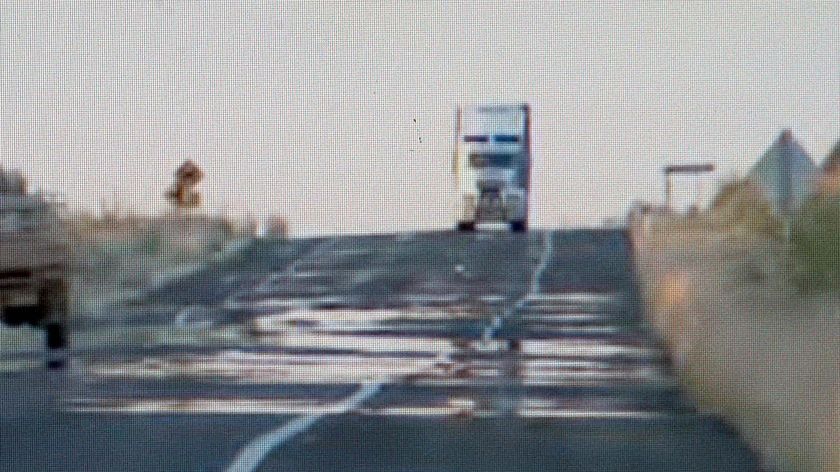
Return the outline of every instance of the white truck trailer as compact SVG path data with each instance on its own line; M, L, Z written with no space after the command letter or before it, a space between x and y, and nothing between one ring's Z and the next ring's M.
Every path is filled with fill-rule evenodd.
M457 118L457 138L453 166L456 178L457 192L456 212L457 216L457 230L462 231L473 231L478 223L507 223L513 232L526 232L528 220L528 202L530 179L530 135L529 130L530 110L527 104L512 105L489 105L459 108Z

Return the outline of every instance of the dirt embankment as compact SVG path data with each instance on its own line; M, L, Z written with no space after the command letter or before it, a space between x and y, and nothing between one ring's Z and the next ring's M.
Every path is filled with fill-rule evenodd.
M840 293L829 293L803 295L795 288L784 243L745 232L718 232L708 229L648 226L634 226L637 262L649 319L665 337L683 379L702 407L726 416L766 459L768 470L839 472L840 468L840 328Z

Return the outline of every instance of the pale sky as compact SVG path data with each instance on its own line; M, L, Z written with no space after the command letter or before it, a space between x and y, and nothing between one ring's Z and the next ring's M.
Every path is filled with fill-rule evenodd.
M37 187L65 194L75 208L97 209L104 200L152 213L166 207L162 196L178 163L195 159L209 174L202 186L208 212L286 214L296 234L409 230L452 227L454 188L451 165L456 106L465 102L530 102L533 112L532 226L550 227L593 224L623 214L634 200L662 200L662 164L711 160L719 165L718 179L745 172L786 126L819 163L840 136L840 2L504 3L443 3L358 4L353 3L156 2L1 3L0 8L1 164L25 171Z

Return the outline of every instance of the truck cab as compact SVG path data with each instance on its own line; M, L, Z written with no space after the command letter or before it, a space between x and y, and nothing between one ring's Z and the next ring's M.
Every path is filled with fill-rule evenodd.
M480 223L507 223L512 231L523 232L527 230L530 175L530 137L529 128L530 110L527 104L513 105L487 105L459 108L457 119L457 137L453 166L456 179L457 193L456 210L458 231L471 231Z

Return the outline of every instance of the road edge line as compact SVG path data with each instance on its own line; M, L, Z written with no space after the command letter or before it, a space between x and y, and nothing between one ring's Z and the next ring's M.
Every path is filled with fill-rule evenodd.
M356 408L379 392L384 382L372 382L364 384L350 396L334 407L332 411L298 417L278 428L263 434L252 440L240 450L232 463L226 468L224 472L254 472L262 463L270 452L281 446L297 435L306 431L312 427L325 416L329 414L344 414Z

